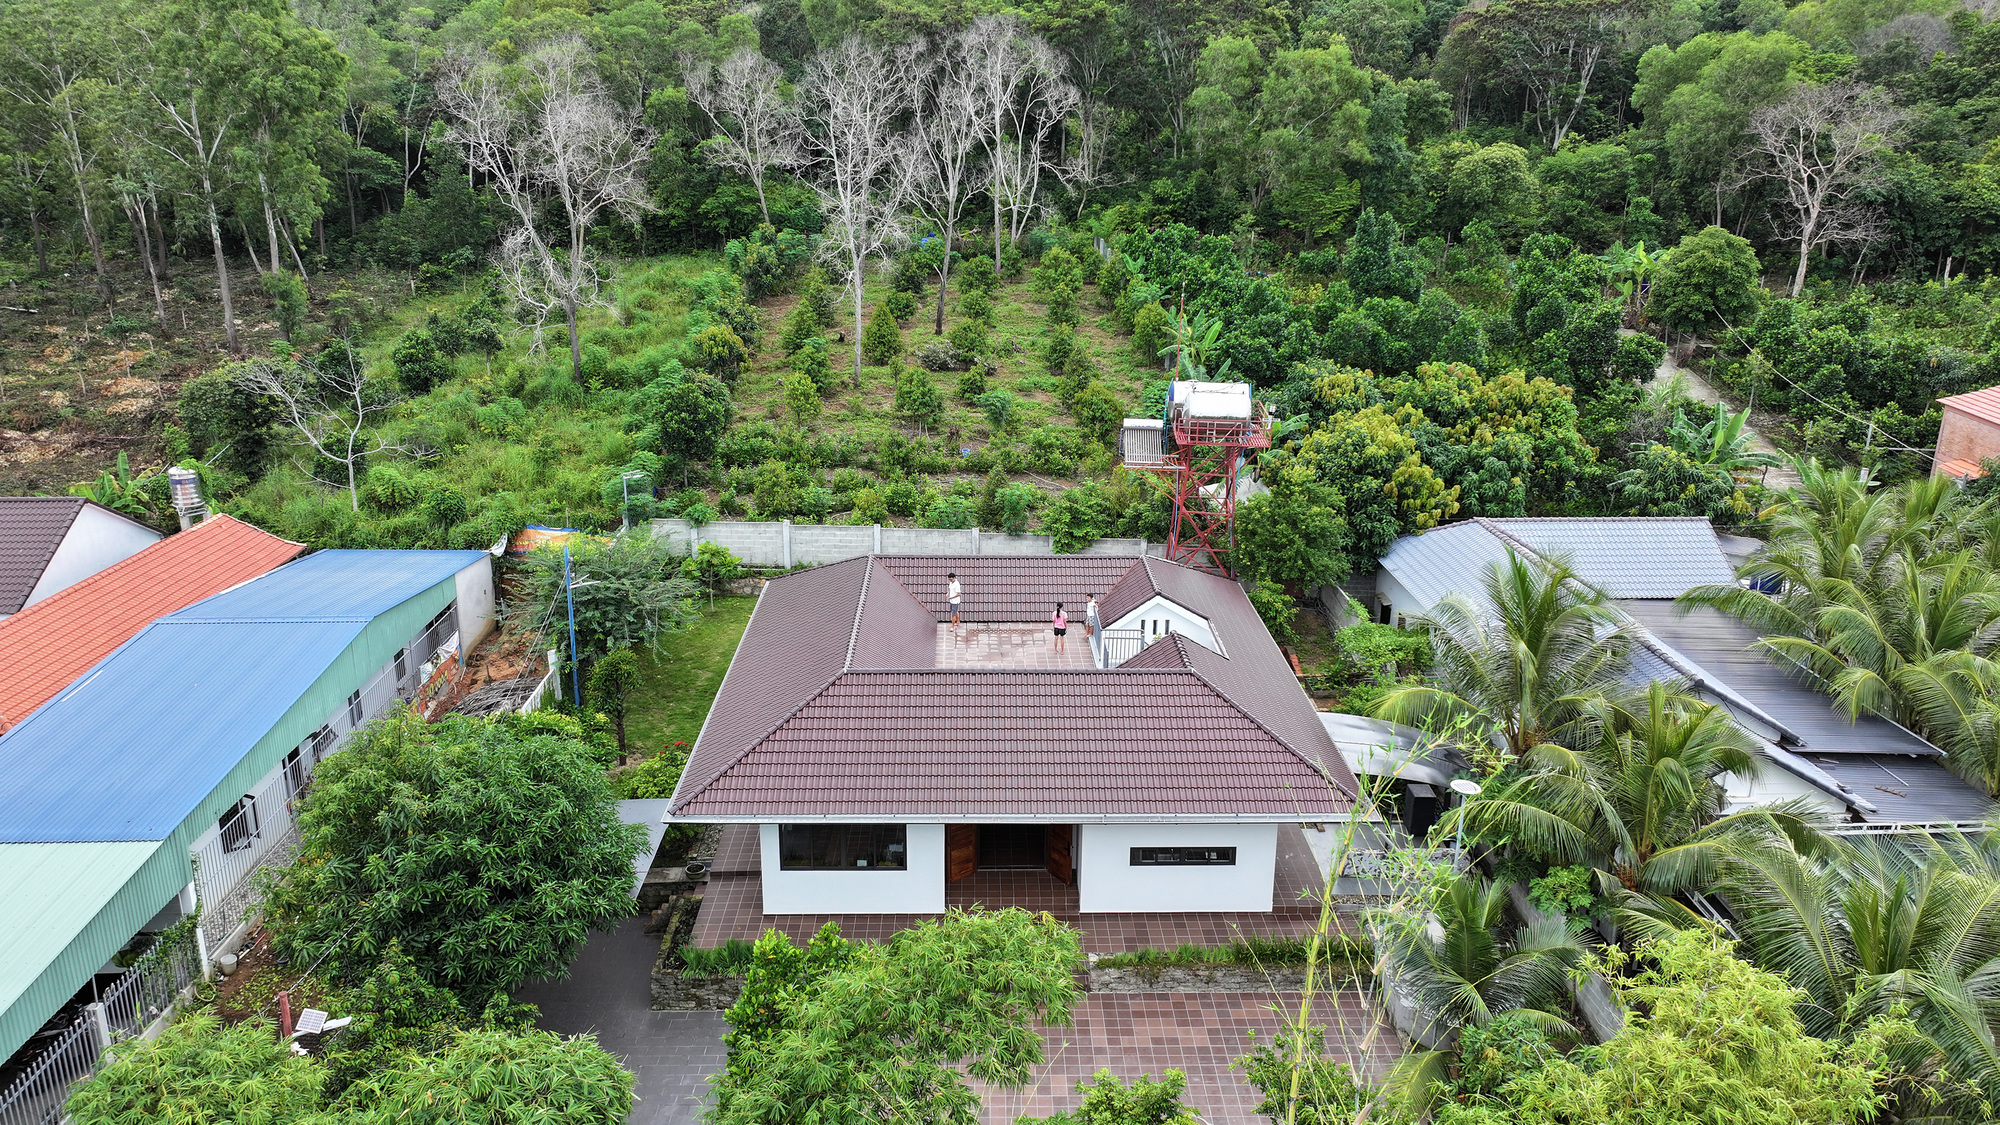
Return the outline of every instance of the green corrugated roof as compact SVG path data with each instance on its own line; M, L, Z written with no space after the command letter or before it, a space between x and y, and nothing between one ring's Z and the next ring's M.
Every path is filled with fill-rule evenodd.
M0 843L0 903L4 903L9 924L0 928L0 1043L21 1043L85 980L131 938L132 933L155 914L185 881L184 874L159 861L163 846L158 842ZM38 995L54 987L62 995ZM29 1026L13 1025L33 1019Z

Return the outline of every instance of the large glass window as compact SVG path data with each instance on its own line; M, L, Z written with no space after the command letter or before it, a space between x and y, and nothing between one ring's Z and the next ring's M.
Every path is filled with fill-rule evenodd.
M907 865L906 826L901 824L865 825L838 824L834 825L780 825L780 870L905 869Z
M1236 847L1134 847L1130 849L1130 866L1233 866L1236 862Z

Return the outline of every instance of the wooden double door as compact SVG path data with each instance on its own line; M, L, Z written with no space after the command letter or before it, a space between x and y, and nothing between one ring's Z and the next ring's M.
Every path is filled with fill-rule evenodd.
M1075 884L1074 825L997 825L951 824L946 826L947 882L963 881L981 870L1031 870L1039 868L1066 885Z

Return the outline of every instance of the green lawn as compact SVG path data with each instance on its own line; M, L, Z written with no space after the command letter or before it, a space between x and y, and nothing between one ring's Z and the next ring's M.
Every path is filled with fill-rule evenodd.
M656 750L675 741L694 743L757 600L750 597L716 598L713 610L704 608L700 620L686 631L668 636L655 654L641 654L641 682L628 701L628 741L633 753Z

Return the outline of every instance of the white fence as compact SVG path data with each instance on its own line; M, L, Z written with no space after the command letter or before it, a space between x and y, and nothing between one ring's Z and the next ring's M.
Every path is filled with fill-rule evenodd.
M651 520L651 535L688 554L700 543L720 543L747 566L788 568L804 564L825 564L869 554L908 555L994 555L1043 556L1055 554L1052 537L1045 535L1014 535L970 529L921 529L874 525L834 525L794 524L789 521L713 521L699 525L679 518ZM1164 546L1139 538L1107 538L1094 541L1080 554L1122 556L1163 555Z
M182 942L164 950L155 946L135 969L120 976L96 1001L87 1005L70 1026L41 1049L20 1076L0 1092L0 1125L51 1125L64 1119L63 1106L73 1085L93 1073L105 1049L115 1043L139 1035L169 1010L177 996L200 975L199 956L191 942Z

